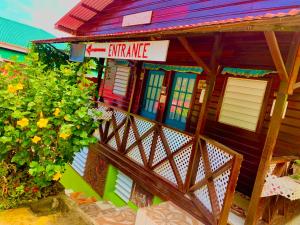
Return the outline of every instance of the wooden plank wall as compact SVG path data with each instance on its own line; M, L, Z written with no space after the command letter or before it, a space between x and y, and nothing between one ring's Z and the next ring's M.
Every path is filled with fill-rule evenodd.
M300 156L300 88L297 89L296 88L293 95L289 96L288 101L288 106L285 118L284 117L280 131L275 149L275 154L278 155L285 155L287 154L292 155L296 155ZM299 77L298 82L300 81Z

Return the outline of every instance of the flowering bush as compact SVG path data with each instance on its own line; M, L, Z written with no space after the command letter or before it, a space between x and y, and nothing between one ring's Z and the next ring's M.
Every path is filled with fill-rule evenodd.
M83 76L90 65L86 63L80 67L74 63L62 66L56 69L45 70L46 66L38 60L38 54L31 53L23 63L3 63L0 67L0 168L0 186L0 209L17 205L22 200L41 197L45 188L51 187L60 179L66 163L71 161L75 152L79 151L83 147L95 142L96 138L92 136L93 131L98 125L89 112L93 105L91 98L95 87ZM7 199L16 202L9 206Z

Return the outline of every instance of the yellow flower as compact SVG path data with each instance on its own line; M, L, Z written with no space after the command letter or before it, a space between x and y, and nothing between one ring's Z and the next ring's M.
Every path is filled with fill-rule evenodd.
M22 118L21 120L17 121L17 125L21 126L22 128L28 126L29 122L30 121L26 118Z
M37 123L37 126L40 128L45 128L46 127L48 123L48 119L42 118L41 117Z
M9 93L13 93L13 94L17 92L17 89L12 85L8 85L8 91Z
M62 177L62 174L58 172L58 173L55 174L52 178L52 180L57 181Z
M54 113L53 114L57 117L58 117L61 110L58 108L56 108Z
M69 121L70 121L70 119L68 115L66 115L65 117L64 115L64 120Z
M59 135L59 137L64 139L65 141L70 135L71 134L62 133Z
M15 86L16 91L17 90L23 90L24 87L23 84L19 83Z
M41 138L39 136L35 136L32 138L32 142L36 144L40 141L41 141Z

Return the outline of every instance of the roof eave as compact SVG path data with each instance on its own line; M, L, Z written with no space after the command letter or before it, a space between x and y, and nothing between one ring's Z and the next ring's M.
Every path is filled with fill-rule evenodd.
M102 40L121 39L139 38L143 37L164 36L168 37L173 36L195 34L207 33L216 32L248 32L281 31L286 31L293 32L300 31L300 15L292 15L294 16L289 16L268 18L235 22L226 23L210 24L198 26L197 25L183 26L163 28L154 30L143 30L132 32L119 33L109 34L105 34L86 36L67 37L51 39L33 41L33 43L50 43L77 42L98 41ZM73 34L76 34L76 31L72 30ZM60 29L67 29L69 28L64 28L60 27Z
M10 43L0 42L0 48L4 48L6 49L15 51L23 53L28 53L28 49L23 47L11 44Z

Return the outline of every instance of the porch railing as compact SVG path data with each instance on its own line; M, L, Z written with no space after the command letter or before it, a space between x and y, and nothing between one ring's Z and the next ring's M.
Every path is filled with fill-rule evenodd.
M213 224L226 224L228 215L236 184L242 159L242 156L225 146L207 137L200 136L198 140L191 134L168 127L163 124L149 120L137 115L128 113L117 108L106 105L101 103L98 109L104 112L111 112L111 120L103 122L99 129L100 138L100 142L113 151L118 152L148 171L150 170L154 175L158 176L176 188L189 198L200 211Z

